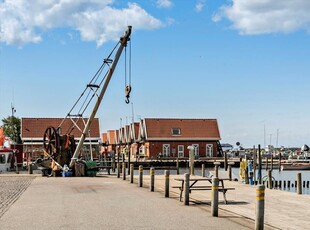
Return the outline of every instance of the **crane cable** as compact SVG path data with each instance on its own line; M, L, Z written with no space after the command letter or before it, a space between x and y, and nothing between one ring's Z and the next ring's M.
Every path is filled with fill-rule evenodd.
M130 103L129 99L131 91L131 41L128 42L130 43L129 50L129 63L128 84L127 83L127 45L125 48L125 95L126 99L125 100L126 104L128 104Z

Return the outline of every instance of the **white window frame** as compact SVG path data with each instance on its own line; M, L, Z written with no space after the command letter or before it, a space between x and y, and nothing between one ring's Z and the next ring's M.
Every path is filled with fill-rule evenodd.
M192 145L194 149L193 152L194 150L194 155L195 157L199 157L199 144L192 144Z
M206 157L213 157L213 144L206 144Z
M139 154L140 156L144 156L145 154L145 146L143 145L141 146L140 146L139 150Z
M178 157L184 157L184 145L178 145Z
M163 150L162 148L163 151L162 152L164 157L169 157L170 155L170 144L163 144Z

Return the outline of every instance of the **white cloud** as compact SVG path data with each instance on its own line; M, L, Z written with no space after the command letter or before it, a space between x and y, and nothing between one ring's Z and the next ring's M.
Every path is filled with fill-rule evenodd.
M47 0L43 1L39 0L32 0L30 5L29 0L8 0L0 4L0 42L13 45L23 45L27 43L36 43L42 41L42 35L45 31L56 28L70 28L79 31L82 39L88 41L96 41L98 46L111 39L118 39L120 35L126 29L127 25L132 25L134 30L143 29L155 29L162 26L162 22L149 14L142 8L138 5L130 2L126 8L118 9L113 6L113 0Z
M198 12L198 13L202 11L205 4L205 1L203 0L201 0L196 3L195 8L196 12Z
M172 5L172 0L157 0L157 7L160 8L170 8Z
M279 1L271 0L233 0L231 5L222 6L220 10L213 17L213 21L217 22L223 18L227 18L233 23L232 27L237 30L242 34L255 34L278 33L288 33L303 29L310 31L310 0L283 0Z

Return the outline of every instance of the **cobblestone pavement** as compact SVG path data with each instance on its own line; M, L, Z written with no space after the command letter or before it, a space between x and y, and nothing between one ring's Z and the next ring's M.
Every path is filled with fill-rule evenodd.
M30 185L32 181L35 177L29 177L25 176L21 177L15 176L12 176L8 177L0 177L0 219L4 214L10 207L22 194L28 187Z

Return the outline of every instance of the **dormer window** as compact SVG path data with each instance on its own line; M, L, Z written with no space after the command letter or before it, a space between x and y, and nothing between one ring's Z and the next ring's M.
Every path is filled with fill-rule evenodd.
M173 128L171 129L172 135L181 135L181 129L179 128Z

